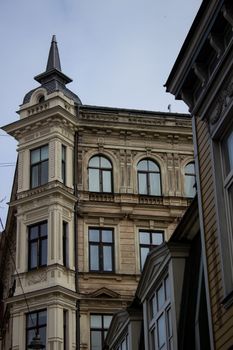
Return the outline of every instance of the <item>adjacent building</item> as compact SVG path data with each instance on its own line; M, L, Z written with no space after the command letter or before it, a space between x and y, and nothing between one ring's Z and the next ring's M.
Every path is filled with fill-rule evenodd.
M72 80L62 72L55 36L53 37L45 72L35 77L40 86L26 94L19 111L19 120L2 128L18 141L18 160L14 195L11 200L8 221L4 234L7 238L4 242L15 241L14 249L7 252L13 267L6 276L7 283L3 283L2 288L4 302L1 308L1 350L9 349L20 350L27 348L37 333L48 350L75 349L98 350L102 348L107 331L114 313L129 306L132 302L148 252L154 247L168 240L195 193L195 180L191 122L189 115L91 106L83 105L78 96L65 87ZM13 288L11 293L6 293L11 278ZM2 257L0 266L4 271L5 261Z
M233 243L232 239L233 225L233 94L233 1L215 0L203 2L185 41L168 79L166 83L167 91L171 92L177 99L181 99L186 102L192 115L197 179L197 186L205 281L205 286L207 293L207 301L211 349L223 350L233 348Z

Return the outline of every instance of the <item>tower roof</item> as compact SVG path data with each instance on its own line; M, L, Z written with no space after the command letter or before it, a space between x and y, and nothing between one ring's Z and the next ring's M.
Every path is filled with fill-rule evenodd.
M61 67L59 52L55 35L53 35L52 38L45 72L42 73L34 77L35 80L41 84L41 86L47 90L48 94L57 91L61 91L68 97L73 99L76 103L81 104L81 102L78 96L64 86L73 80L62 72ZM23 103L28 103L32 94L37 88L26 94Z
M47 72L52 69L56 69L60 71L61 71L61 67L59 53L57 45L56 37L57 36L53 35L51 44L48 58L46 70Z

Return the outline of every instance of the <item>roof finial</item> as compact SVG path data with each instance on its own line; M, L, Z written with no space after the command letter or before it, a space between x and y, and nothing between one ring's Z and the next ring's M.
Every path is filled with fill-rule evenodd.
M52 39L49 54L47 63L46 72L53 69L57 69L57 70L61 71L61 66L60 62L59 53L57 45L56 36L54 35L53 34Z

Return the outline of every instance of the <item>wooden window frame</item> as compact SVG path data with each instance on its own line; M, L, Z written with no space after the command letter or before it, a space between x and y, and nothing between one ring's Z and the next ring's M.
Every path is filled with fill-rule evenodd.
M42 148L47 147L48 153L49 151L49 147L48 143L37 148L30 150L30 187L31 189L34 188L41 186L47 183L48 183L49 175L49 156L48 154L48 158L41 160L41 152ZM47 162L47 165L48 177L45 182L42 182L42 177L41 172L42 164L44 163ZM38 165L38 184L37 184L34 186L32 186L32 176L33 168L37 167ZM32 163L32 154L34 151L38 151L39 149L40 155L40 159L38 162L34 163Z
M42 259L42 241L46 240L47 248L48 248L48 225L47 221L43 221L43 222L36 223L32 225L28 226L28 270L33 270L37 269L41 267L47 266L48 256L46 256L46 263L44 264L43 265L41 261ZM35 267L31 267L30 258L31 258L32 250L31 245L36 242L37 244L37 264ZM31 239L31 229L35 227L38 227L38 237L36 238ZM42 236L41 238L41 225L43 225L46 224L46 229L47 233L46 236ZM48 249L47 250L47 255L48 253Z
M28 345L29 347L28 340L28 332L32 330L36 331L35 332L35 336L37 334L39 334L39 329L42 328L46 328L46 334L47 332L47 309L41 309L39 310L33 311L29 313L26 314L26 348L24 349L28 350ZM46 312L46 323L42 324L39 325L39 314L43 312ZM36 324L30 327L28 326L29 320L30 319L32 314L36 314ZM46 348L46 344L44 344L45 346Z
M88 165L88 169L89 189L90 192L107 193L113 193L113 168L112 163L109 159L109 158L103 155L95 155L89 160L89 164L93 158L99 158L99 166L92 166ZM99 174L99 191L94 191L90 190L90 174L89 170L92 169L98 170ZM110 191L105 191L103 190L104 186L103 175L104 172L108 172L110 173L111 181L111 187ZM103 167L101 165L101 158L103 158L107 160L111 164L111 168Z
M152 159L148 158L144 158L139 161L137 165L137 175L138 187L138 191L139 195L150 196L162 196L162 186L161 175L161 171L160 167L158 163ZM151 193L151 186L152 188L150 181L150 174L159 174L160 184L160 192L159 194L155 194ZM140 193L140 188L139 175L141 174L145 174L146 176L146 189L147 189L146 193ZM149 170L149 166L148 163L149 161L153 162L159 169L159 171L157 171ZM142 161L147 161L147 169L145 170L140 170L139 171L138 166Z

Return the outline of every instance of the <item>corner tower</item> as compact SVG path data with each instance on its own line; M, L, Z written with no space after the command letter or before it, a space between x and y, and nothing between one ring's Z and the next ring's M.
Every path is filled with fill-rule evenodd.
M76 109L81 103L80 99L65 86L72 80L62 72L56 39L53 35L45 72L36 76L35 80L41 85L27 93L19 110L20 119L15 122L4 127L4 130L18 141L18 181L17 198L14 204L17 210L16 276L16 289L14 295L11 299L13 323L13 349L26 349L34 336L39 332L43 343L47 343L49 349L57 350L62 348L62 344L66 341L67 350L75 348L75 317L76 303L75 282L74 227L74 208L76 200L74 193L73 160L74 156L74 138L77 122ZM69 329L65 330L68 323Z

